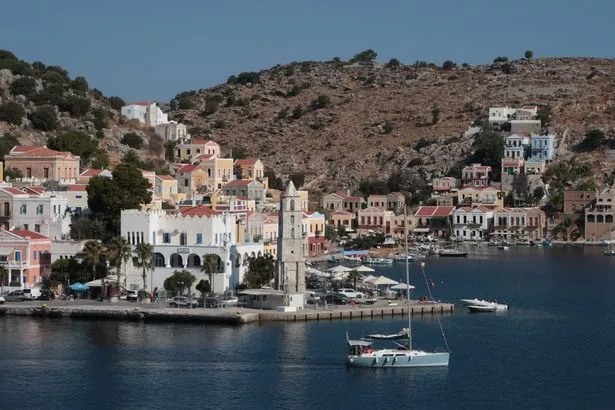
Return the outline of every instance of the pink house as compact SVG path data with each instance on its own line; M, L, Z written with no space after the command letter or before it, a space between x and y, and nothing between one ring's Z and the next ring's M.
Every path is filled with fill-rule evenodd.
M8 286L17 286L23 288L28 288L33 286L41 280L41 276L51 274L51 242L49 238L38 233L27 230L0 230L0 265L6 267L9 272L9 277L3 285Z

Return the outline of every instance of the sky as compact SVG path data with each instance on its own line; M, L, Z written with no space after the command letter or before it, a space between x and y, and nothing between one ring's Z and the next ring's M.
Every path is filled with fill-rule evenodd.
M231 75L246 71L255 71L294 61L312 60L325 61L337 56L345 60L370 47L378 53L377 61L385 62L394 57L407 64L420 60L439 64L448 59L457 63L490 64L495 56L521 57L528 48L538 57L566 56L613 57L615 0L526 0L504 1L468 0L305 0L301 1L283 0L107 0L94 2L81 0L21 0L4 2L1 12L0 49L8 49L27 62L37 61L66 68L72 76L83 75L107 96L116 95L128 101L143 100L168 101L181 91L210 87L223 82Z

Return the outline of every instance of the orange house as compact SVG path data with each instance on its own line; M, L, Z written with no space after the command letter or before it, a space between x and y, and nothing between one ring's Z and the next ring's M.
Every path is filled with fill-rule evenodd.
M11 150L4 158L4 163L5 169L14 168L20 170L23 175L23 179L28 181L37 180L56 180L62 182L74 183L79 176L79 172L80 158L69 152L52 150L44 146L15 146Z
M51 274L51 242L49 238L38 233L27 230L0 230L0 265L6 267L9 272L9 277L2 285L24 288L32 287L41 280L41 276Z

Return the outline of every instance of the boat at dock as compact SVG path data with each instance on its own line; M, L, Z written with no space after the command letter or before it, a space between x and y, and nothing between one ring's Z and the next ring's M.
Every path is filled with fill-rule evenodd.
M454 249L443 249L439 251L438 255L442 257L466 257L468 254L468 252Z
M364 260L363 263L367 264L376 265L390 265L393 263L393 259L385 258L375 258L369 257Z
M388 368L407 367L424 367L449 366L450 350L439 318L436 316L446 348L445 350L438 350L430 352L412 348L412 324L411 319L412 315L408 311L408 328L404 328L400 332L392 334L373 334L358 340L351 340L346 332L346 337L348 345L348 352L346 358L346 365L356 367L384 367ZM378 340L387 340L393 343L394 347L386 348L374 348L374 343ZM406 283L409 284L409 260L405 257L406 269ZM406 292L408 307L410 307L410 284ZM421 261L419 265L426 281L424 269L425 262ZM407 230L406 226L405 245L406 254L408 253ZM431 301L431 292L428 287Z
M464 306L465 306L471 311L493 312L496 311L508 311L508 305L499 303L495 301L480 300L475 298L473 299L460 299Z

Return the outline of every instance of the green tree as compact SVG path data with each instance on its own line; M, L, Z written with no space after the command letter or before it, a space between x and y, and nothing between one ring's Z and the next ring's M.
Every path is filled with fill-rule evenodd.
M606 140L605 135L603 131L598 129L593 129L588 131L584 139L581 143L581 147L587 150L594 150L599 148L605 144Z
M71 131L48 139L47 146L52 149L60 151L68 151L80 157L83 164L86 164L91 156L97 151L99 142L88 135L78 131Z
M4 177L9 179L7 180L15 180L13 179L23 178L23 175L22 171L16 168L7 168L4 172Z
M542 199L544 196L545 192L543 187L539 186L540 187L536 187L533 192L533 199L535 203L539 203Z
M164 143L165 157L166 160L170 162L175 162L175 148L177 144L177 141L169 140Z
M274 277L275 265L275 261L269 253L262 256L250 257L249 261L248 271L244 274L243 283L249 288L260 288L265 285L269 284Z
M23 95L28 98L36 92L36 80L31 77L22 77L13 81L10 87L11 94L15 96L19 95Z
M264 172L264 177L268 177L268 184L270 189L284 190L285 186L283 180L279 177L276 174L272 169L268 168L266 168Z
M363 279L363 275L361 272L354 270L350 272L349 272L347 280L353 282L353 286L356 291L357 288L357 282L361 281Z
M106 227L104 221L98 218L92 217L94 218L80 218L74 221L70 225L70 237L75 240L92 239L102 239L106 237Z
M294 109L291 116L292 119L300 119L303 114L303 110L301 106L299 105L294 108Z
M18 75L30 76L33 75L33 71L30 65L26 62L10 58L5 59L0 59L0 70L5 69L10 70L13 74Z
M438 123L440 118L440 108L436 106L434 106L431 111L432 117L431 123L434 125Z
M129 151L125 153L121 160L122 164L140 164L140 159L138 154L135 150L131 149Z
M117 282L119 288L122 274L122 266L126 264L129 260L132 254L132 248L127 239L122 236L116 236L110 239L109 246L109 258L112 263L116 268Z
M331 104L331 101L329 96L325 95L319 95L311 104L312 109L320 109L325 108Z
M97 130L101 130L108 127L108 123L107 119L108 115L106 110L102 108L97 108L91 111L94 117L94 126Z
M76 76L75 79L71 81L70 86L71 89L79 93L84 94L89 90L89 85L86 79L82 76Z
M175 270L173 275L165 279L164 284L164 289L170 292L175 292L179 295L183 295L186 289L190 290L193 284L196 280L196 277L187 270Z
M33 112L28 117L32 124L34 128L38 129L42 131L51 131L56 129L57 125L57 116L55 107L48 105L44 105L39 107Z
M18 139L14 135L10 134L5 134L4 136L0 137L0 160L3 160L5 155L9 153L12 148L16 146L21 145Z
M44 89L30 96L30 100L37 105L41 106L44 105L57 105L61 103L63 99L64 93L64 87L60 84L48 84Z
M7 122L14 125L21 125L26 114L24 107L20 104L15 102L8 102L0 105L0 122L2 121Z
M207 254L203 256L203 263L201 271L208 276L209 283L211 284L211 291L215 293L215 274L218 268L218 257L213 254Z
M15 54L8 50L0 49L0 60L7 60L11 59L13 60L17 60L17 58L15 55Z
M83 249L85 256L85 260L91 267L92 276L92 280L96 280L96 267L99 262L104 249L102 245L99 241L95 240L91 240L86 242Z
M305 181L305 176L306 175L301 172L297 172L289 175L289 178L293 183L297 189L299 189L304 185Z
M504 56L498 56L492 61L495 63L505 63L509 61L508 57Z
M97 150L94 155L91 162L91 168L98 169L104 169L108 167L110 162L108 154L105 150Z
M334 226L328 223L325 226L325 239L331 241L335 240L337 237L337 231Z
M258 83L260 78L260 74L256 72L243 72L236 76L232 75L227 81L228 84L240 84L245 85L250 84L254 84Z
M135 261L135 266L142 268L142 276L143 290L147 290L147 274L148 270L153 270L153 247L151 244L142 242L137 244L135 248L135 252L136 256Z
M76 118L81 117L87 114L90 108L91 104L89 99L84 97L74 96L66 96L59 102L58 107L60 111L69 112L70 116Z
M9 273L8 269L4 266L0 265L0 294L4 294L4 286L8 286Z
M349 63L364 62L369 63L374 62L377 56L377 53L372 49L368 49L354 55L352 59L350 59Z
M456 65L453 61L449 60L446 60L442 65L442 69L447 70L448 70L452 69L456 67Z
M224 100L223 96L219 94L210 94L206 96L205 103L205 110L203 111L205 115L210 115L216 112L218 109L220 105Z
M388 68L392 68L399 67L401 64L399 60L395 58L391 58L386 64L387 69Z
M141 172L132 164L120 164L114 169L112 178L98 176L90 179L87 189L88 195L88 206L94 219L98 219L104 222L106 231L109 236L115 236L119 234L119 225L121 210L128 209L140 209L141 205L150 203L152 196L150 189L150 182L142 176Z
M132 133L128 133L124 134L120 142L125 145L129 146L131 148L136 149L138 150L142 148L143 142L143 138L138 134L131 132Z
M535 117L541 121L541 125L542 127L546 127L550 125L551 116L552 110L550 106L541 106L537 111L537 116Z
M119 111L120 111L122 107L126 105L125 101L121 98L117 96L112 96L108 98L109 105L110 105L112 109Z
M202 278L196 286L196 290L200 292L203 300L203 302L205 302L205 295L211 292L211 285L209 281ZM205 306L205 303L202 305Z
M529 50L526 50L524 54L525 58L529 60L533 58L533 51Z
M469 157L468 163L479 163L483 165L487 165L492 167L492 178L496 181L500 181L501 167L501 160L503 156L505 143L504 138L501 134L490 131L480 133L476 138L473 145L475 149L474 153Z
M245 147L241 146L235 146L231 148L232 157L230 158L237 159L244 159L248 157L249 153L247 149Z

